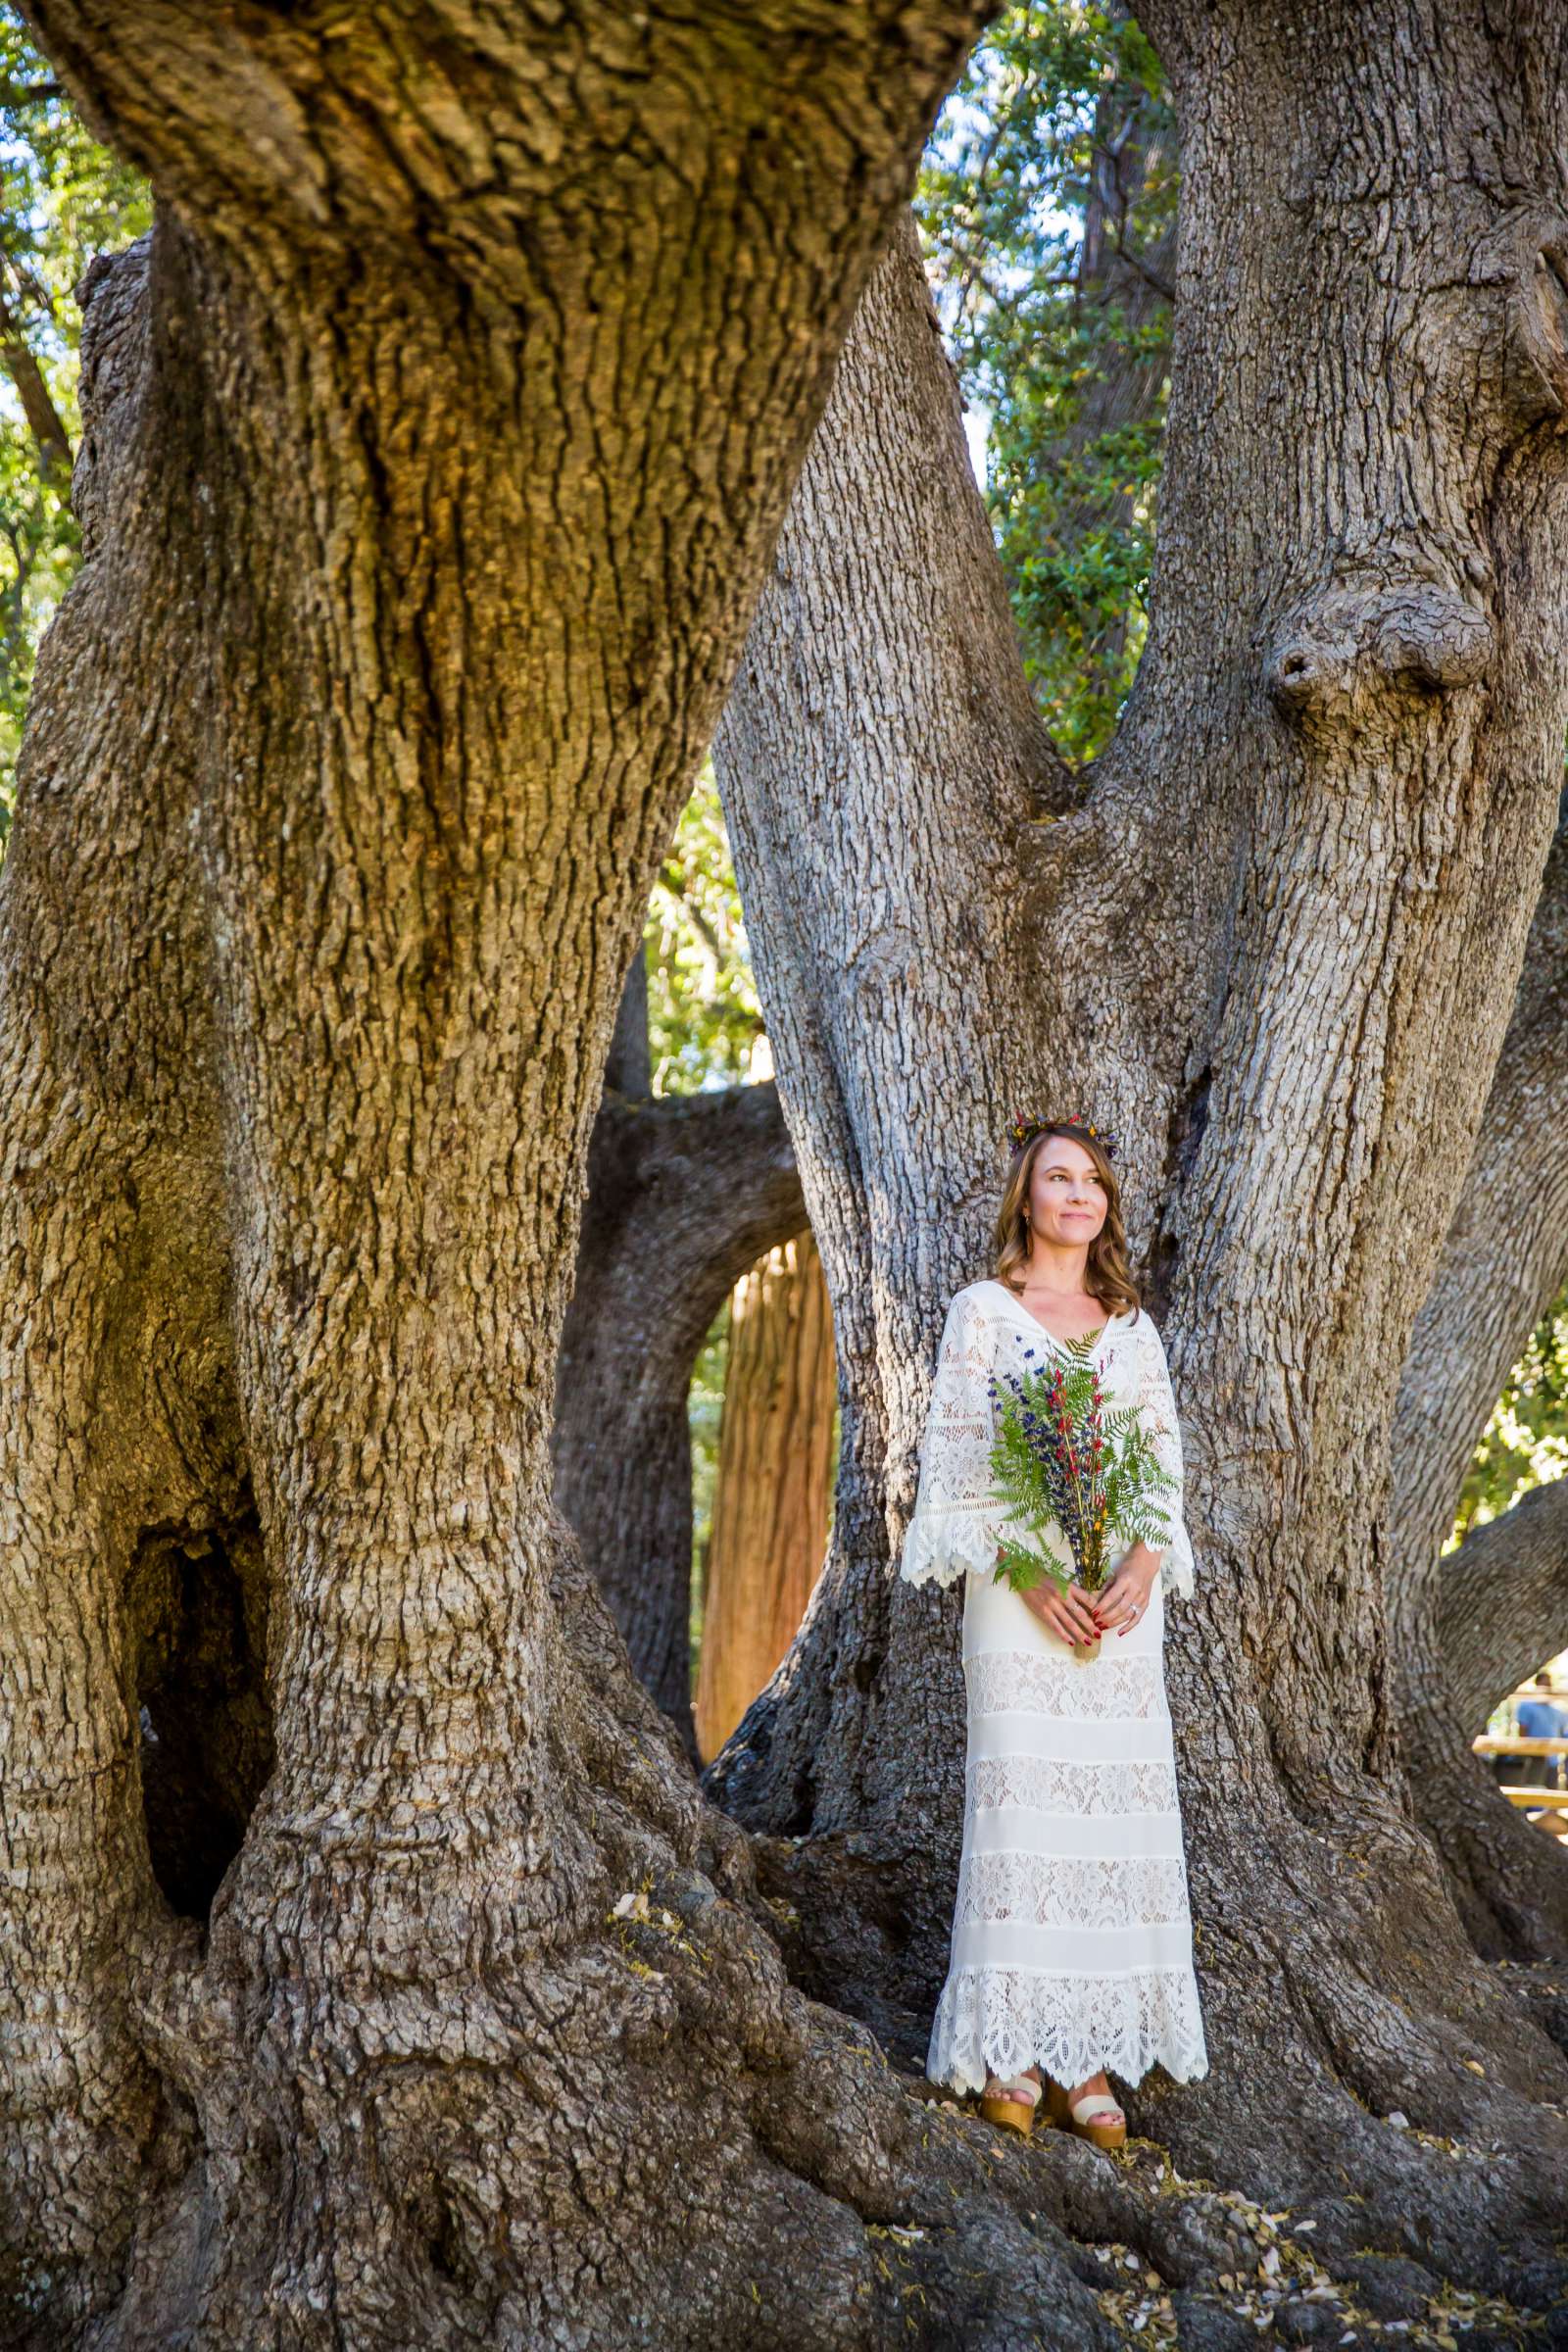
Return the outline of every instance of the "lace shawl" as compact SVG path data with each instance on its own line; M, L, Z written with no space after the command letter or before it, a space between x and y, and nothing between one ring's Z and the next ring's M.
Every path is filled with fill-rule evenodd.
M972 1288L958 1290L950 1303L939 1348L928 1415L921 1446L918 1493L902 1552L900 1577L913 1584L933 1582L950 1587L966 1569L985 1574L992 1568L1007 1513L992 1494L989 1456L994 1435L988 1381L994 1361L995 1319Z
M1138 1405L1159 1467L1177 1483L1157 1497L1157 1507L1170 1518L1170 1543L1161 1555L1162 1584L1187 1598L1193 1595L1196 1566L1185 1517L1185 1472L1179 1422L1162 1339L1148 1312L1141 1309L1129 1333L1129 1344L1137 1348L1139 1368L1131 1401Z
M958 1290L950 1303L938 1351L929 1409L921 1446L916 1502L905 1537L899 1572L904 1582L949 1586L968 1570L989 1575L1009 1513L993 1495L989 1458L993 1438L993 1411L988 1383L996 1361L1000 1318L978 1285ZM1161 1560L1164 1587L1190 1598L1194 1589L1194 1558L1184 1515L1184 1469L1180 1431L1163 1344L1146 1310L1099 1351L1114 1399L1139 1406L1157 1461L1177 1486L1158 1499L1171 1521L1171 1539Z

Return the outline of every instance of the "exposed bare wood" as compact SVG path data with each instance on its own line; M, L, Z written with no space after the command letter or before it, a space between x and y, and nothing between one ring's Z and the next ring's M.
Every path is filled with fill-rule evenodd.
M819 1255L808 1233L773 1250L750 1269L731 1293L730 1339L706 1590L696 1713L699 1749L710 1759L792 1644L821 1567L831 1509L830 1470L836 1385L831 1314Z

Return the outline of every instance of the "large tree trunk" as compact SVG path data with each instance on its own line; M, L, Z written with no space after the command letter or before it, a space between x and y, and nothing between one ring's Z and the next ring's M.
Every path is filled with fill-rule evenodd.
M1468 1536L1455 1553L1445 1556L1461 1481L1508 1373L1568 1275L1568 829L1559 822L1532 921L1523 972L1478 1135L1436 1275L1417 1320L1398 1390L1390 1506L1390 1630L1401 1733L1417 1814L1442 1857L1453 1897L1475 1945L1485 1956L1542 1962L1568 1958L1568 1856L1515 1811L1470 1743L1494 1704L1568 1640L1561 1533L1568 1496L1551 1486Z
M1184 1408L1200 1589L1173 1620L1168 1656L1212 2076L1197 2085L1146 2078L1129 2107L1191 2169L1311 2205L1324 2230L1415 2230L1452 2276L1517 2279L1561 2237L1568 2131L1547 2107L1521 2132L1522 2102L1568 2091L1568 2059L1475 1957L1409 1803L1391 1697L1385 1596L1391 1439L1400 1368L1453 1213L1516 986L1556 815L1568 700L1568 525L1559 265L1567 76L1554 16L1401 5L1207 9L1160 2L1145 14L1174 78L1184 158L1176 342L1152 633L1118 736L1068 814L1032 725L915 255L906 237L868 290L797 493L717 743L726 809L770 1034L846 1359L867 1369L846 1426L833 1555L801 1642L706 1777L739 1818L775 1835L769 1880L798 1906L816 1985L919 2048L945 1958L963 1755L956 1602L893 1586L887 1564L908 1510L930 1348L950 1287L984 1270L1006 1120L1019 1107L1083 1105L1126 1136L1130 1227ZM1484 2168L1379 2120L1396 2109L1420 2130L1505 2152ZM856 898L823 887L853 858Z
M709 1546L696 1714L700 1750L706 1760L715 1753L792 1644L822 1564L831 1512L831 1463L836 1381L830 1306L819 1254L808 1231L758 1260L731 1295L731 1320L710 1543Z
M581 1542L644 1686L671 1720L694 1767L699 1763L690 1662L692 1506L688 1398L694 1362L727 1294L759 1254L801 1231L805 1211L793 1150L772 1081L660 1099L652 1098L641 950L623 996L591 1142L576 1279L562 1337L552 1445L556 1503Z
M912 2029L946 1952L952 1898L930 1857L956 1855L962 1805L953 1740L962 1699L956 1647L924 1610L893 1605L888 1541L913 1499L911 1459L934 1304L972 1262L1002 1117L1030 1097L1040 1039L1015 1013L1012 977L1029 968L1031 925L1017 871L1035 811L1071 799L1071 783L1040 726L1021 669L1004 581L964 447L955 387L908 227L866 292L796 497L715 753L753 957L815 1237L828 1277L840 1372L840 1462L831 1552L799 1648L705 1778L730 1809L783 1838L808 1838L790 1867L790 1893L810 1920L794 1960L813 1989L846 2001L912 2059L925 2053ZM867 1739L867 1715L885 1706L888 1736Z
M864 2036L792 1994L748 1893L745 1840L702 1805L550 1503L553 1381L611 1025L653 879L724 690L838 340L980 8L940 0L822 8L812 0L636 17L612 8L190 12L48 0L30 18L94 125L150 172L164 208L149 249L97 272L81 499L88 560L44 651L0 903L0 1692L6 1869L0 1894L0 2283L11 2340L203 2346L553 2343L858 2341L898 2305L863 2221L904 2208L928 2160L888 2073L856 2063ZM204 1931L153 1874L140 1708L178 1784L163 1804L214 1813L200 1877L228 1862Z

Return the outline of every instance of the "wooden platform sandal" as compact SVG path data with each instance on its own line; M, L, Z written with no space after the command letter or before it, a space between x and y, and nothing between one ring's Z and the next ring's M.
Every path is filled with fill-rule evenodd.
M1025 2074L1004 2082L994 2076L989 2077L986 2089L980 2100L980 2111L987 2122L1012 2128L1027 2136L1031 2132L1038 2103L1042 2095L1042 2082L1032 2075Z
M1123 2147L1126 2139L1125 2115L1108 2091L1086 2091L1071 2101L1067 2089L1051 2079L1049 2084L1049 2111L1054 2123L1085 2138L1098 2147L1108 2150Z

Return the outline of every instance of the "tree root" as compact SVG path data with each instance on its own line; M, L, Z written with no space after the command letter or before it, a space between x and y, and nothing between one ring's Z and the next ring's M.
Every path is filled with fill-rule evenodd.
M1462 2095L1435 2060L1448 2021L1375 2003L1332 1937L1294 1920L1298 1970L1321 1975L1316 2010L1293 1980L1283 2034L1266 1944L1210 1956L1213 2074L1182 2086L1152 2074L1124 2093L1133 2137L1114 2155L1041 2124L1027 2144L890 2060L871 2030L790 1983L753 1839L703 1800L674 1735L627 1671L607 1611L567 1567L552 1746L576 1769L554 1867L535 1886L491 1898L495 1847L473 1838L473 1806L425 1850L355 1833L323 1941L309 1909L319 1872L293 1864L297 1795L266 1795L206 1933L179 1922L141 1973L146 2057L165 2085L165 2113L119 2285L87 2327L41 2302L11 2302L9 2343L148 2352L177 2341L211 2352L346 2344L361 2352L487 2345L820 2352L907 2344L1236 2347L1269 2327L1288 2342L1548 2343L1568 2276L1561 2240L1568 2127L1557 2110L1506 2101L1461 2064ZM1389 2084L1414 2067L1405 2125L1367 2102L1377 2034ZM1501 1996L1473 2032L1488 2052L1523 2007Z
M1156 2068L1138 2086L1116 2087L1136 2134L1128 2158L1111 2159L1055 2133L1048 2180L1030 2192L1068 2241L1135 2249L1165 2289L1187 2297L1182 2341L1226 2343L1223 2320L1260 2324L1267 2309L1304 2298L1291 2341L1330 2341L1318 2306L1376 2341L1382 2322L1359 2290L1383 2295L1383 2320L1439 2343L1455 2312L1503 2332L1568 2290L1562 2231L1568 2215L1568 2071L1561 2064L1568 2015L1561 1972L1484 1966L1467 1950L1446 1909L1431 1848L1398 1817L1372 1815L1335 1837L1291 1815L1274 1824L1250 1937L1221 1944L1200 1932L1212 2068L1201 2083L1177 2084ZM788 1961L818 1996L845 1947L860 1972L885 1940L856 1886L875 1881L875 1858L844 1838L753 1838L759 1879ZM893 2025L888 2050L920 2078L933 1986L922 2010L889 1999L874 2022ZM1283 2243L1284 2214L1299 2229L1303 2256L1254 2275L1270 2243ZM1127 2165L1144 2193L1107 2186L1109 2166ZM1242 1867L1223 1841L1208 1854L1215 1871ZM1253 2217L1240 2248L1227 2237L1238 2214ZM1152 2206L1145 2177L1152 2165L1162 2196Z

